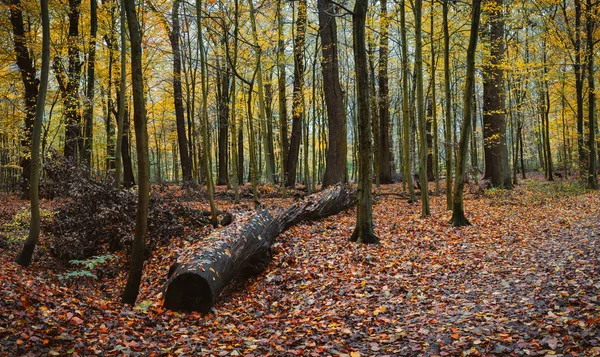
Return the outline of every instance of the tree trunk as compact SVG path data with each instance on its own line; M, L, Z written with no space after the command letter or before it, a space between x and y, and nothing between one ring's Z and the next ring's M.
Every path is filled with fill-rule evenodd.
M373 174L375 183L378 188L379 184L379 174L381 163L381 151L379 121L377 92L376 88L375 65L375 47L373 39L370 32L367 35L367 45L368 43L367 55L369 67L369 106L371 118L372 142L373 140L372 148L373 154Z
M303 201L273 215L268 210L262 210L254 214L237 217L232 225L220 231L216 231L202 241L188 248L187 253L171 266L168 279L165 284L164 305L167 309L175 310L209 312L214 305L225 286L235 278L243 279L256 274L265 269L271 259L271 247L279 234L288 228L303 221L311 221L321 219L338 213L352 206L355 200L354 192L340 184L321 193L310 196Z
M201 137L202 145L203 165L206 182L208 199L212 215L211 220L212 225L216 228L218 224L217 217L217 212L214 200L214 185L211 161L209 122L208 119L208 106L207 102L208 94L207 63L205 56L204 45L204 39L202 33L202 15L201 17L202 4L202 0L196 0L197 41L199 47L200 59L200 80L202 93L201 102Z
M150 188L150 175L148 155L148 139L144 93L144 87L142 67L142 42L140 26L137 19L135 2L124 0L123 4L126 12L131 44L131 62L132 84L134 104L134 125L136 137L136 149L138 161L138 198L134 239L131 251L130 266L128 278L122 297L122 302L133 305L137 298L142 277L146 236Z
M94 88L95 80L95 63L96 43L97 29L98 25L97 20L97 5L96 0L90 0L90 37L87 73L86 102L84 106L83 120L84 124L84 131L83 160L86 166L91 169L92 165L93 129Z
M369 87L368 64L365 34L366 15L368 7L368 0L356 0L353 15L353 44L355 67L358 113L358 148L359 152L358 169L358 196L356 225L350 240L354 242L369 244L374 243L380 243L373 231L372 212L372 164L371 119L369 104Z
M11 0L5 2L9 5L10 11L10 19L13 31L13 43L16 62L20 72L22 81L24 88L24 96L25 112L23 132L21 134L21 146L23 149L20 156L20 165L22 168L21 178L22 182L21 187L23 197L30 197L29 186L29 182L31 174L31 159L29 150L32 146L32 140L35 114L36 112L36 102L38 95L38 88L40 81L36 75L35 59L31 57L31 50L28 46L27 40L29 36L26 32L23 17L23 10L20 0Z
M445 135L444 139L445 143L446 173L446 197L447 209L451 209L453 197L452 188L453 147L454 147L452 140L452 112L450 78L450 43L448 18L449 6L449 0L443 0L443 20L444 42L444 82L445 104Z
M286 162L286 185L291 187L295 186L296 180L297 165L299 157L300 145L302 141L302 128L304 104L304 97L303 93L304 87L304 54L307 12L306 0L299 0L298 7L298 14L296 22L296 36L294 42L294 73L293 92L292 115L292 129L288 154Z
M405 0L402 0L400 7L401 27L402 49L402 76L403 124L403 129L404 135L403 139L404 155L404 173L403 181L407 183L409 191L409 202L411 203L416 201L412 171L411 148L410 142L411 142L410 128L409 95L408 75L409 77L408 56L407 33L406 25Z
M440 192L439 155L439 137L438 132L437 109L436 67L437 58L436 60L435 27L434 23L435 19L434 14L435 4L435 0L431 0L430 25L431 56L431 71L432 105L431 119L433 124L433 150L432 167L434 175L435 185L435 195L438 196Z
M217 95L218 117L218 158L217 162L218 166L217 175L217 185L229 185L228 173L229 143L229 114L230 110L229 106L230 96L230 76L228 68L224 60L222 64L218 60L217 71ZM227 38L223 37L222 41L227 41Z
M288 141L286 88L285 59L285 40L283 28L282 5L284 0L277 0L277 29L278 37L277 56L278 78L278 91L280 138L280 146L281 150L280 163L280 176L281 183L282 195L284 198L286 194L285 183L285 176L287 164L286 165L289 146Z
M179 11L181 4L181 0L174 0L172 11L172 30L170 35L170 39L173 56L173 95L175 111L177 135L181 165L183 176L183 182L184 186L192 183L193 179L192 174L192 161L189 153L188 142L186 135L185 120L185 115L183 103L183 93L181 79L181 71L182 66L181 62L180 37L180 30Z
M504 71L502 67L505 61L504 14L504 0L492 0L489 9L490 25L490 62L484 72L484 125L483 129L484 135L485 173L484 177L490 180L493 187L513 187L508 164L508 153L506 141L506 132L504 78Z
M584 139L584 73L582 57L581 30L581 18L582 14L581 4L581 0L574 0L575 10L575 36L574 41L575 59L574 68L576 92L577 112L577 139L579 159L579 168L580 180L583 182L586 175L587 161L587 153L585 148Z
M113 2L110 3L110 34L105 37L106 46L108 51L108 70L106 104L105 119L106 131L106 161L107 175L110 177L115 169L116 159L115 131L116 125L112 125L112 112L114 109L114 104L112 95L113 81L113 68L115 61L115 47L116 39L114 34L117 32L115 26L116 21L115 12L116 4Z
M427 169L427 160L428 150L426 122L424 103L423 76L422 41L422 0L415 0L414 13L415 11L415 60L416 84L417 88L416 99L417 119L419 130L419 137L420 148L419 152L420 160L420 171L421 201L422 209L420 214L424 217L430 215Z
M596 162L596 149L595 106L595 82L594 78L595 72L594 61L595 57L594 46L594 38L595 20L597 13L593 8L597 3L592 4L592 0L587 0L586 5L586 21L587 43L588 91L589 95L588 106L588 125L589 135L588 148L589 152L588 165L588 174L587 187L590 189L598 189L598 184Z
M83 145L83 139L81 133L81 115L79 111L80 106L79 93L80 80L82 63L80 59L79 38L79 21L81 0L69 0L69 9L68 16L69 20L68 43L68 68L65 69L60 57L55 57L54 62L54 70L62 96L65 113L65 137L64 156L71 159L78 160L82 152Z
M124 7L121 0L120 19L120 41L121 45L120 62L120 70L119 91L117 95L117 107L116 121L117 129L117 138L115 160L116 171L115 176L115 187L119 189L122 181L125 187L130 187L134 185L131 161L129 153L129 134L129 119L126 113L126 103L125 99L126 91L126 56L127 52L126 39L126 28L125 23L126 17Z
M248 0L249 6L249 11L253 38L256 50L255 56L257 57L258 65L258 70L256 74L256 79L259 107L259 123L262 134L263 148L265 157L266 177L268 182L273 183L275 182L275 164L272 140L272 135L269 135L268 127L266 122L267 118L266 114L264 89L262 65L262 50L259 42L259 38L254 11L254 7L253 0Z
M344 104L344 94L340 85L336 17L332 15L335 8L328 0L318 0L319 20L322 49L321 67L322 71L324 96L327 109L328 126L330 129L328 133L329 143L327 153L325 169L323 180L323 188L338 183L343 183L347 182L347 122Z
M459 153L457 156L456 179L454 185L454 191L451 222L454 227L466 226L470 224L465 215L463 198L464 188L464 180L468 149L468 143L470 134L471 126L472 95L474 86L475 68L475 57L477 45L480 18L481 4L481 0L473 0L472 4L472 18L470 32L470 36L466 61L467 63L465 86L463 94L463 120L461 130L459 145Z
M379 130L380 156L379 172L377 175L380 184L392 184L392 166L390 130L390 106L388 76L388 61L389 47L388 43L389 27L389 22L387 10L387 0L380 0L380 4L381 10L380 15L381 27L379 54L379 66L378 70L379 78L379 94L378 98L379 110Z
M541 100L543 104L542 116L544 131L544 141L546 156L545 160L546 162L546 177L549 181L553 181L553 167L551 147L550 142L549 119L551 105L550 98L550 89L548 81L548 71L547 56L546 41L543 39L542 49L543 63L542 96Z
M131 147L130 140L130 118L129 111L125 99L120 100L126 96L121 96L119 92L117 96L118 107L116 116L117 124L118 126L119 116L123 114L122 134L118 134L118 140L121 139L121 145L117 145L117 151L120 147L121 155L119 155L122 161L123 175L123 179L122 183L124 187L129 188L135 185L135 178L133 172L133 166L130 148ZM121 89L125 90L125 84L120 84L124 87ZM123 113L119 112L120 108L123 108ZM126 76L122 78L126 78Z
M28 266L31 262L35 248L39 239L40 231L39 185L41 170L40 148L42 125L44 117L45 102L48 83L50 54L50 26L48 6L48 0L41 0L41 11L43 35L42 52L42 64L39 91L36 102L36 109L34 119L31 152L31 160L32 164L30 181L31 185L30 191L31 211L31 222L28 237L24 243L21 253L15 261L22 266Z
M427 114L426 117L426 129L427 151L427 171L427 181L431 182L435 180L434 166L433 143L433 107L434 105L432 100L428 100Z

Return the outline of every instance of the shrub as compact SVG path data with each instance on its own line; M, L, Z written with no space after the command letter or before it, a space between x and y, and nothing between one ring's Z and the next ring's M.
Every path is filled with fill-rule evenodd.
M129 249L133 240L137 201L137 192L133 190L123 190L114 188L111 183L86 180L73 181L70 194L71 199L55 213L55 219L43 226L50 236L50 246L54 254L61 260L81 260L110 251ZM194 226L203 225L206 221L201 212L184 206L179 201L168 201L153 193L150 199L150 205L148 223L148 233L146 242L147 254L159 244L166 244L171 237L178 237L183 235L184 229L184 223Z

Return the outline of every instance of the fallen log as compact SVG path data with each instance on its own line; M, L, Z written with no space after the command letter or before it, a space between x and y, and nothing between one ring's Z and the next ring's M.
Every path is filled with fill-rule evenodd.
M186 253L178 258L178 262L171 266L164 290L164 307L171 310L209 312L214 305L225 286L235 278L245 279L264 270L271 260L271 247L278 235L286 229L303 221L313 221L333 215L353 206L355 202L355 192L346 186L338 185L319 193L312 195L284 210L279 210L272 215L267 209L251 214L243 214L235 217L235 222L226 228L214 232L205 239L188 248Z

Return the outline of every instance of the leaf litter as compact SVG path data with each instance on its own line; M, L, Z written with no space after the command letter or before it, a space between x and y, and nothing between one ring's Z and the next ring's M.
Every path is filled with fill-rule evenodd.
M477 199L467 196L466 211L473 226L457 229L449 226L450 212L445 210L445 196L431 196L432 216L421 219L419 204L409 204L393 195L376 196L374 211L375 232L383 244L365 247L348 241L354 227L354 210L314 223L296 225L278 238L272 263L262 274L229 287L209 315L171 312L163 309L159 292L171 263L193 242L178 238L156 249L146 263L138 305L133 309L118 303L126 278L126 257L119 252L118 275L67 283L56 276L69 268L58 264L42 242L32 266L24 269L12 263L21 243L0 245L0 354L27 355L122 355L291 356L536 356L555 355L588 356L600 355L599 249L600 231L600 193L583 191L575 194L547 195L557 185L530 181L510 191L492 191ZM13 197L3 196L3 212L17 211L24 203ZM400 184L382 187L376 192L401 193ZM289 204L290 200L272 199L264 201L271 207ZM232 203L222 200L217 203L230 209ZM43 201L45 209L52 209L53 202ZM0 231L4 241L11 232ZM11 216L4 214L2 224Z

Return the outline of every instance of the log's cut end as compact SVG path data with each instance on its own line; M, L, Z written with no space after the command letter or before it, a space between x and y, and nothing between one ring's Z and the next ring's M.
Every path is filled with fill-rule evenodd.
M214 303L213 293L207 280L201 276L191 272L187 272L178 275L171 281L168 287L168 292L165 296L164 307L170 310L185 311L198 311L202 313L209 313Z

